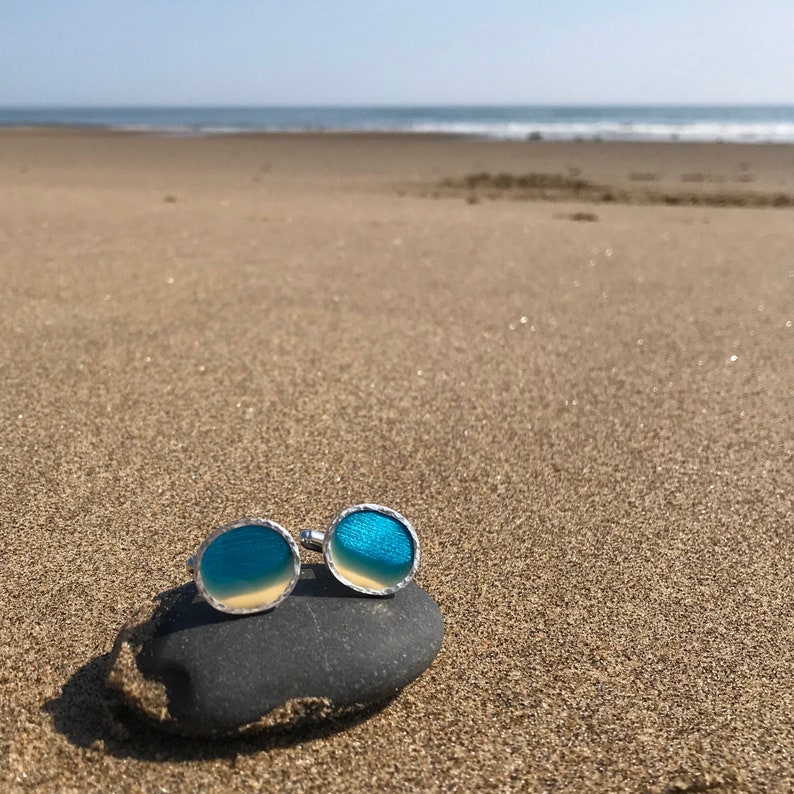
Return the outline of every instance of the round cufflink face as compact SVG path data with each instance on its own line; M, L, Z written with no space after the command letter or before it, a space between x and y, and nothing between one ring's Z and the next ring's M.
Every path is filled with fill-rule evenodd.
M227 524L214 531L201 545L195 559L195 579L198 590L209 604L220 611L233 614L250 614L271 609L288 596L297 582L300 572L300 559L296 543L283 527L269 520L248 518Z
M348 508L337 515L325 533L323 540L323 551L326 563L337 578L346 585L359 592L375 595L387 595L395 592L409 583L418 567L420 555L418 538L412 525L399 513L383 506L371 504L360 504Z

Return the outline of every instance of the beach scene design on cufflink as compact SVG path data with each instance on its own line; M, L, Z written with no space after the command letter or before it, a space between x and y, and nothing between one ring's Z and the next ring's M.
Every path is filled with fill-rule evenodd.
M245 518L224 525L213 531L202 543L195 555L187 559L187 570L193 574L198 591L207 603L221 612L238 615L252 614L269 610L281 603L294 589L300 574L300 559L298 547L291 535L277 523L266 519Z
M419 541L415 530L407 519L392 509L376 504L363 503L349 507L337 514L325 532L314 530L303 530L300 534L301 545L305 548L322 553L327 567L338 580L354 590L365 594L385 596L397 592L411 581L419 565L420 555Z

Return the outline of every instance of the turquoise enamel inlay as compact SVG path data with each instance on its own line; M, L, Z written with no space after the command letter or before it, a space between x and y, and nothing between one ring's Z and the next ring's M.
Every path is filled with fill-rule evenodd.
M274 601L286 590L294 575L294 563L290 547L285 539L276 531L265 526L249 525L232 529L219 536L205 549L200 562L201 579L206 590L218 601L229 607L245 609L256 609Z
M355 585L375 590L383 590L396 586L406 578L412 570L414 557L414 541L408 529L398 520L382 513L371 510L363 510L349 514L338 523L331 539L329 549L333 563L339 573Z

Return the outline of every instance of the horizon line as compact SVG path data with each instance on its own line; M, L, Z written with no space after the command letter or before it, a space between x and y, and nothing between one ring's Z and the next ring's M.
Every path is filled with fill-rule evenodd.
M283 109L296 110L345 109L480 108L627 108L708 107L794 107L794 101L780 102L718 102L714 101L698 102L587 102L503 102L489 103L483 102L461 103L450 102L434 103L325 103L321 104L301 103L288 104L274 103L246 103L240 104L218 103L143 103L139 104L123 103L118 104L68 103L38 104L0 104L0 110L113 110L136 109L158 110L201 109Z

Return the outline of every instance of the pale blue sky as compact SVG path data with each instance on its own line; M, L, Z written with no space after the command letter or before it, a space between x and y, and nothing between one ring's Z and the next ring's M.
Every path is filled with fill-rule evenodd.
M417 104L794 103L794 0L569 0L565 2L519 0L81 0L2 0L0 11L0 106L71 105L312 104Z

